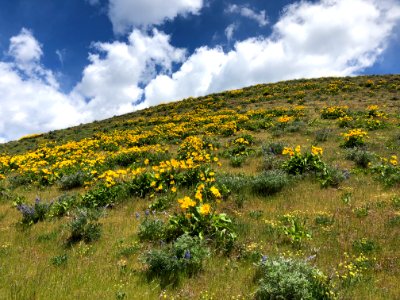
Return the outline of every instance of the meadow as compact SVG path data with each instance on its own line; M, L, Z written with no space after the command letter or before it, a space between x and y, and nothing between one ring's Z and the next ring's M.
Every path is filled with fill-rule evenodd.
M388 299L400 299L400 152L400 75L297 80L259 85L160 105L136 112L66 129L26 136L0 146L0 299Z

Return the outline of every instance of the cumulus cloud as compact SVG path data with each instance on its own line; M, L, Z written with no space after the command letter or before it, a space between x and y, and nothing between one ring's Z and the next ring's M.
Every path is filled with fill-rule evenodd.
M286 7L280 19L274 26L272 36L251 38L236 43L233 50L226 53L219 48L201 48L189 57L179 70L170 76L162 75L156 77L145 89L145 97L148 105L153 105L166 100L176 100L190 96L198 96L218 91L254 84L296 78L342 75L352 75L374 64L377 58L384 50L392 33L400 18L400 6L397 1L349 0L323 0L316 3L302 1ZM203 59L208 56L211 60Z
M84 115L79 112L80 106L78 103L74 103L65 95L58 91L59 90L45 81L32 77L26 77L19 73L11 63L6 63L0 62L0 140L4 141L17 138L24 134L40 132L46 131L58 128L62 128L85 121Z
M10 40L10 44L8 54L14 58L16 62L22 65L27 64L37 63L40 59L43 54L41 46L37 40L33 36L31 31L25 28L24 27L17 36L13 36Z
M172 76L164 75L159 75L146 86L145 91L146 98L145 103L146 106L156 105L162 102L166 102L189 96L204 95L208 90L209 92L212 85L212 81L219 77L224 66L227 62L228 58L221 48L215 48L201 47L186 61L184 62L179 71L175 72Z
M46 69L41 62L43 54L42 47L29 30L25 29L10 39L10 46L6 54L11 60L0 63L0 142L17 138L26 133L41 132L104 118L157 104L249 85L287 79L339 75L352 75L374 64L385 49L400 19L400 3L396 0L322 0L318 2L301 1L286 7L270 35L250 38L236 42L232 50L225 52L222 47L199 47L190 56L183 50L171 45L170 36L154 29L150 32L133 30L125 42L94 43L89 57L90 63L83 69L82 78L68 95L61 92L57 81L51 70ZM182 9L152 20L163 20L186 11ZM235 28L225 30L227 37L231 39ZM143 6L150 5L138 0Z
M161 0L109 0L109 17L113 25L114 32L121 34L129 30L135 26L144 26L160 24L167 20L173 20L177 15L198 14L203 5L203 0L167 0L169 1Z
M66 95L60 92L58 83L55 77L51 71L43 67L40 62L43 52L40 44L34 37L30 30L23 28L19 34L11 38L8 54L12 59L10 62L0 62L0 142L16 138L28 133L41 132L73 125L86 120L85 114L80 112L83 103L75 102Z
M185 57L185 51L171 46L169 40L169 36L154 29L151 36L144 33L138 30L134 30L130 35L127 42L99 43L94 44L95 53L90 54L89 58L91 62L83 71L83 77L81 81L74 89L72 93L74 97L82 97L86 100L87 104L85 109L91 114L93 119L97 119L132 111L134 108L134 102L139 100L142 95L142 86L146 85L156 74L156 70L159 73L169 73L174 63L182 62Z
M170 43L169 36L154 29L150 35L135 29L129 36L127 42L97 43L93 44L93 52L89 56L90 63L83 71L82 79L68 95L60 91L58 82L52 72L41 65L40 59L43 54L41 46L29 30L23 29L20 34L11 38L8 54L13 60L9 62L0 62L0 141L15 139L26 133L46 131L125 113L138 108L134 103L141 99L144 86L158 74L170 74L174 64L183 62L185 58L185 50L173 47Z
M261 27L265 26L269 23L265 10L262 10L258 13L256 12L252 9L246 6L233 4L234 5L229 5L226 11L230 13L234 13L239 14L244 17L251 19L257 22Z

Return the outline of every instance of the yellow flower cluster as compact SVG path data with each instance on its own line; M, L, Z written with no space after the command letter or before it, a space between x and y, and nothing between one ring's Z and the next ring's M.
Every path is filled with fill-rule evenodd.
M313 146L312 147L311 151L312 155L322 155L323 153L323 149L321 147L317 147Z
M178 201L180 204L182 209L185 210L191 207L195 207L196 206L196 202L191 199L190 197L186 196L184 198L180 199L178 199Z
M213 185L210 189L210 191L215 198L217 199L221 199L222 197L222 196L219 190L214 186Z
M371 112L376 111L380 110L379 109L379 106L377 105L370 105L368 106L367 107L367 111Z
M294 149L290 147L284 147L283 151L282 152L283 155L287 155L292 156L296 154L300 154L301 152L301 147L302 146L298 145Z
M285 115L284 116L278 117L277 121L280 123L287 123L293 120L293 117Z
M210 214L211 210L211 205L209 204L202 204L199 208L199 210L200 214L205 215L206 215Z
M129 170L125 170L121 169L119 170L113 171L115 170L110 170L106 171L97 178L101 179L105 179L106 185L108 187L110 187L116 184L116 180L123 177L127 175Z
M389 161L391 165L392 164L393 166L397 166L398 164L398 159L396 155L395 155L391 156L391 157Z
M367 132L361 129L352 129L348 131L350 132L344 133L341 134L345 137L345 141L348 141L352 138L363 138L368 136Z

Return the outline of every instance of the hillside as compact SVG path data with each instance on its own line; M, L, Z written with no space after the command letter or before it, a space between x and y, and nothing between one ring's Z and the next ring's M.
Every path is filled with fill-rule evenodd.
M0 145L0 299L272 299L281 296L291 299L400 299L400 166L398 162L400 143L400 75L301 80L258 85L162 105L93 123L31 136Z

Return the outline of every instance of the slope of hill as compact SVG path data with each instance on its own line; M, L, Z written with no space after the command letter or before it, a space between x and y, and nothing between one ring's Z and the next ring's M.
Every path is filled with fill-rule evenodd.
M0 146L0 298L13 299L225 299L273 299L280 296L292 299L398 299L400 274L400 167L398 160L400 141L400 75L300 80L260 85L157 106L141 111L63 130L29 136Z

